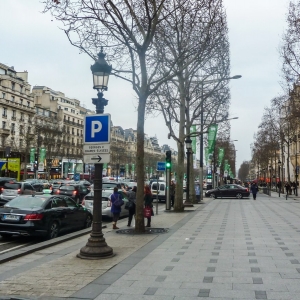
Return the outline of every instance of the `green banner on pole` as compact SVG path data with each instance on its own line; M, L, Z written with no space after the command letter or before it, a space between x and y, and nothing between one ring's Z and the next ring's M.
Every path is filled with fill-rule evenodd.
M208 131L208 143L209 153L213 153L214 151L215 144L216 140L217 131L218 127L218 124L213 124L209 126Z
M107 169L108 164L106 163L103 164L103 169Z
M135 170L135 164L132 164L132 172L136 171Z
M196 130L196 125L192 125L190 130L192 143L192 150L195 155L196 152L196 138L195 134Z
M125 166L126 174L128 174L129 170L129 165L127 163Z
M30 163L34 163L35 161L35 153L36 149L35 148L31 148L30 151Z
M46 148L42 148L40 149L39 158L39 162L44 163L46 156Z
M218 162L219 166L221 166L224 156L224 148L219 148L218 157Z
M207 166L208 160L208 147L205 147L205 160Z

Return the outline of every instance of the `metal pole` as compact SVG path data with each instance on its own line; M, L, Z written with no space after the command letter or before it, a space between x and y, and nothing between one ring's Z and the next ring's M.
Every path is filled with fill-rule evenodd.
M76 257L87 259L93 259L108 258L114 256L112 248L108 246L105 240L104 236L102 232L102 182L103 164L101 163L99 164L95 164L94 189L93 214L92 231L86 245L80 249L80 253ZM104 106L106 106L108 101L103 98L103 94L100 92L98 92L98 98L93 98L93 102L96 106L96 114L104 114Z
M279 185L278 192L279 190L279 196L280 198L281 189L282 181L281 183L280 172L280 165L278 165L279 180L280 184Z
M203 199L203 92L204 84L202 80L201 97L201 108L200 127L200 165L199 182L200 186L200 201L204 200Z
M188 148L186 153L187 155L187 175L186 192L186 202L190 202L189 196L190 188L190 149Z
M158 180L159 176L157 172L157 179L156 177L157 181L157 185L156 198L156 215L158 215L158 200L159 202L158 197Z
M170 168L167 168L166 171L166 210L171 210L170 192L170 184L171 178L170 180L171 175L170 177L171 173L170 175L171 171Z

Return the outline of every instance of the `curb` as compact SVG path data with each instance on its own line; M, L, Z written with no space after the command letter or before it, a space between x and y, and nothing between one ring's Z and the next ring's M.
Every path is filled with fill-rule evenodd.
M0 264L7 262L12 260L32 253L59 244L70 240L84 235L89 233L93 230L92 229L91 227L82 230L67 234L63 236L36 244L22 248L15 250L10 251L1 255L0 258ZM107 228L106 224L101 228Z

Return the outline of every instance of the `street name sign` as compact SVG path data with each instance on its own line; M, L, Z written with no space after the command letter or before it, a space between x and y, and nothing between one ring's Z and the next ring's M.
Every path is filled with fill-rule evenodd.
M156 170L159 171L165 171L166 169L166 163L164 162L157 162L157 166Z
M94 115L86 115L84 119L84 136L83 143L85 144L89 144L110 143L110 131L111 119L110 114L96 114Z
M84 145L83 146L83 154L105 154L110 153L110 144L97 144L88 145L90 144L86 144Z
M106 153L108 154L84 154L83 158L84 162L85 163L98 164L109 163L110 161L110 153Z

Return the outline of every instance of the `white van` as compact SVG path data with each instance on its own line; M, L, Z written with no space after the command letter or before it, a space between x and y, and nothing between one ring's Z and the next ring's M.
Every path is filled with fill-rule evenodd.
M161 181L159 181L158 184L158 198L159 202L167 200L166 199L166 183ZM152 198L155 199L156 199L157 193L157 182L155 181L156 182L152 182L151 187Z

